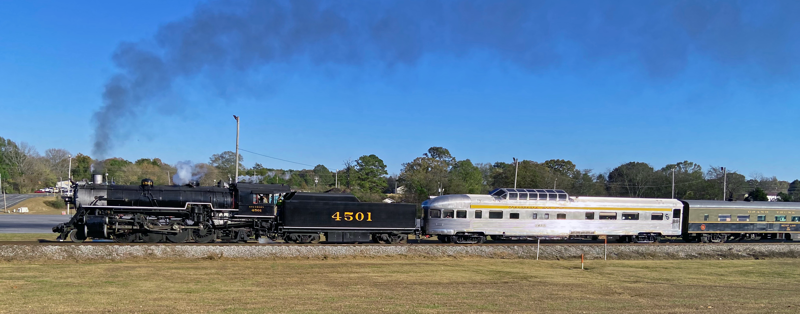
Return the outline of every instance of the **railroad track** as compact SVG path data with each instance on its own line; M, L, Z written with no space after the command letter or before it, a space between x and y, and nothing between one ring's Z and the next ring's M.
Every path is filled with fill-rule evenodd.
M111 241L89 241L81 243L76 243L68 241L62 241L41 240L37 241L0 241L0 245L45 245L68 246L84 245L103 246L174 246L179 245L202 246L281 246L294 247L317 246L357 246L361 247L380 246L450 246L455 247L486 246L536 246L537 242L492 242L480 244L444 244L437 241L425 241L418 243L413 240L409 240L409 243L399 244L375 244L371 243L365 244L319 243L311 244L300 244L277 242L266 243L262 244L255 241L251 241L244 243L229 243L225 242L207 243L194 243L190 242L182 243L119 243ZM671 242L647 243L608 243L607 246L678 246L721 245L713 243L708 244L700 243L688 243L681 241L673 241ZM539 244L542 246L604 246L603 242L590 241L580 242L577 241L571 242L544 242ZM800 245L800 242L784 241L777 240L775 241L759 241L727 242L722 244L739 245L766 244Z

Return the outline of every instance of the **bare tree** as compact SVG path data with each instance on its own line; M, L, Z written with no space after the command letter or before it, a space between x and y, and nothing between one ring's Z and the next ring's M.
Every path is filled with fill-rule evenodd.
M70 153L64 149L53 148L45 150L45 157L48 166L52 172L56 177L60 177L67 178L68 174L69 160Z

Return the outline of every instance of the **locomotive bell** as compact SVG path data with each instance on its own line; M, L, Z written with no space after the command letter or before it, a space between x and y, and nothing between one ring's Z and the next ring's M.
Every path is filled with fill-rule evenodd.
M149 188L153 186L153 180L149 179L143 179L141 182L141 186L145 188Z

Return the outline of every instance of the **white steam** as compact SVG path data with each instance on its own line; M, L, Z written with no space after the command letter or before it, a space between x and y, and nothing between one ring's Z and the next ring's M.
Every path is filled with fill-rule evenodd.
M197 181L204 176L206 172L205 168L198 167L190 161L179 161L176 165L177 172L173 175L172 179L174 183L178 185L182 185Z

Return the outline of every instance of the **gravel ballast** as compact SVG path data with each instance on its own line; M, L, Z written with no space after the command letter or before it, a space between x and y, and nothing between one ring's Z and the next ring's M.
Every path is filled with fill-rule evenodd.
M52 260L119 260L143 258L148 259L213 259L222 258L245 259L285 259L374 258L381 257L404 258L502 258L537 259L537 245L317 245L137 245L41 245L0 245L0 260L9 261ZM659 259L663 260L686 259L752 259L775 258L800 258L800 244L736 244L656 245L608 245L607 259L624 260ZM587 260L602 260L604 256L604 245L573 245L544 245L540 247L538 258L544 260L579 259L583 253Z

